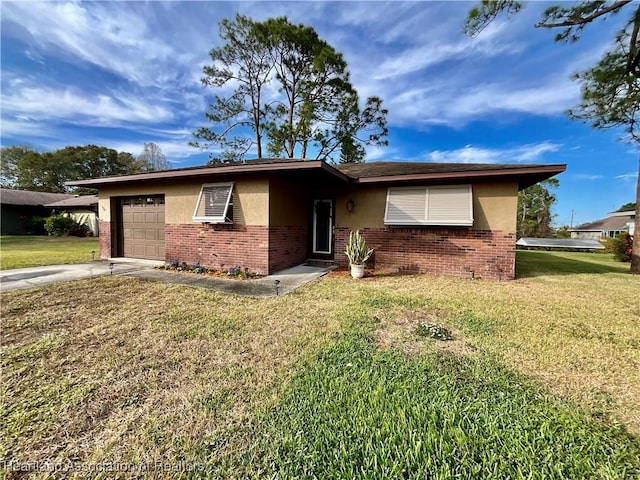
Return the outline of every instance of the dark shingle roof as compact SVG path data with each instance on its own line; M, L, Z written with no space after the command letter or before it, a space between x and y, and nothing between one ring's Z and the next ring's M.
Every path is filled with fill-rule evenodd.
M53 193L0 188L0 204L17 205L42 206L50 203L66 199L73 197L73 195L67 194Z
M95 179L68 182L67 185L99 187L103 185L118 184L145 181L161 181L203 177L214 175L234 175L262 173L294 175L320 174L347 183L375 183L386 184L414 182L433 182L454 181L461 182L502 179L509 178L518 182L520 190L566 170L566 165L498 164L433 163L425 162L380 162L332 165L318 160L267 158L256 160L185 168Z
M626 229L627 223L631 220L632 216L611 216L604 219L597 220L593 222L583 224L570 229L570 231L582 231L586 232L593 231L617 231Z
M95 195L84 195L80 196L76 196L51 203L46 204L45 206L54 208L71 207L85 207L94 206L98 204L98 197Z
M337 169L350 176L356 178L409 175L432 174L438 174L460 172L493 171L498 171L508 169L521 169L524 171L540 165L504 164L460 163L408 162L380 162L345 164L336 165Z

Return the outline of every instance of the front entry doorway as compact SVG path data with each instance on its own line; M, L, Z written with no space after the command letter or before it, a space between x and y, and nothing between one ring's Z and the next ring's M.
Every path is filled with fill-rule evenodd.
M312 253L323 257L328 256L332 256L333 252L333 241L334 203L332 199L322 198L313 200L312 244Z

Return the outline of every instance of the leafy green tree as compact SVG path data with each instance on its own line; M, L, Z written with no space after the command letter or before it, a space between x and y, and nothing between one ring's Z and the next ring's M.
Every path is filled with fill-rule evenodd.
M557 228L554 233L554 237L557 238L563 239L567 239L571 238L571 235L570 228L568 225L564 225Z
M16 167L17 177L17 188L28 190L58 193L63 193L67 191L64 182L69 179L68 176L72 169L72 161L64 157L59 157L50 152L39 153L34 151L26 154L21 158Z
M216 142L222 146L224 160L239 160L255 145L258 158L262 158L265 150L269 155L306 158L312 155L317 159L332 160L338 156L343 161L362 161L365 153L364 145L387 145L386 111L378 97L367 98L364 109L360 109L358 94L350 82L346 61L340 53L319 37L313 28L292 24L284 17L257 22L238 14L233 21L223 20L220 25L220 35L226 44L209 52L214 65L204 67L203 85L217 88L232 85L234 90L226 96L216 95L205 116L214 125L213 129L204 127L193 133L197 140L191 143L197 147L208 148ZM254 133L251 139L241 134L248 128ZM277 94L272 89L266 90L275 83Z
M551 224L553 218L552 211L552 207L556 200L556 196L549 190L559 186L559 182L557 178L551 178L531 186L519 192L518 197L518 212L517 229L518 237L529 237L548 238L552 236L553 232Z
M640 126L638 119L640 104L640 4L631 0L616 0L600 1L586 0L584 1L559 4L548 7L543 14L542 20L535 25L540 28L557 29L556 41L567 42L579 41L584 28L596 21L624 11L629 13L628 21L616 37L614 46L592 68L576 74L575 78L582 84L582 102L568 112L571 118L582 120L591 124L594 128L603 129L619 127L626 131L625 140L640 145ZM469 11L464 33L471 36L476 36L500 14L515 15L522 7L523 3L515 0L483 0ZM636 234L633 240L633 252L630 271L635 274L640 274L640 235ZM640 218L640 157L639 159L639 173L636 190L636 218Z
M70 191L65 185L66 181L122 174L136 173L144 171L143 165L132 155L126 152L118 152L113 149L92 145L84 146L68 146L52 152L38 152L32 149L23 147L6 147L3 151L3 173L6 163L12 177L10 187L28 190L61 193ZM79 193L92 193L95 191L75 190ZM5 156L5 149L9 153Z
M25 155L38 152L28 145L11 145L0 150L0 185L4 188L18 188L18 177L17 166L20 161Z
M631 202L623 204L619 209L616 210L619 212L626 211L635 210L637 205L636 202Z

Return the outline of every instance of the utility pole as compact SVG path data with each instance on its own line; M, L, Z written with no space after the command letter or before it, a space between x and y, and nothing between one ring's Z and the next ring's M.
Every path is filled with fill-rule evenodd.
M572 209L571 212L570 228L572 228L573 227L573 223L575 211L576 210Z

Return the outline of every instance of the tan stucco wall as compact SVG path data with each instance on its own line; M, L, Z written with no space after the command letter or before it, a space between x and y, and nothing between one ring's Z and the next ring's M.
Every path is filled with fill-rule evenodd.
M309 204L305 190L293 183L276 178L266 179L244 180L235 183L234 196L234 223L241 225L306 226L309 220ZM167 224L193 224L192 217L202 182L193 182L183 184L167 185L154 184L122 187L105 187L99 191L99 216L102 221L111 221L110 208L110 197L165 194L165 220ZM517 184L513 182L479 183L473 185L474 221L473 229L515 232L517 209ZM352 191L345 191L336 195L336 226L352 229L384 227L384 216L387 188L378 186L369 187L360 185ZM349 199L353 199L355 207L352 212L348 212L346 205Z
M384 227L384 216L387 191L386 187L360 187L351 192L341 193L336 196L336 227L344 227L353 230L369 227L368 228ZM351 199L355 203L352 212L348 212L346 204Z
M192 218L198 196L203 182L191 182L193 183L160 185L158 184L101 188L99 192L99 216L102 221L111 221L110 202L110 197L165 194L165 223L170 224L194 224ZM268 225L269 217L269 181L265 180L244 180L235 183L234 194L234 223L242 225Z
M511 232L515 232L516 226L517 204L517 184L513 182L503 183L480 183L472 185L473 197L474 230L497 230ZM360 187L352 192L336 195L336 226L348 228L353 230L367 227L371 228L384 227L384 215L387 191L387 187ZM349 213L346 206L348 199L353 199L355 205L353 211Z
M474 224L473 229L478 230L488 230L512 232L516 232L518 184L514 182L506 183L480 183L472 185L473 193Z
M310 214L307 194L303 188L293 183L276 178L271 178L269 184L270 217L269 220L269 226L301 226L306 227L308 223L308 218Z

